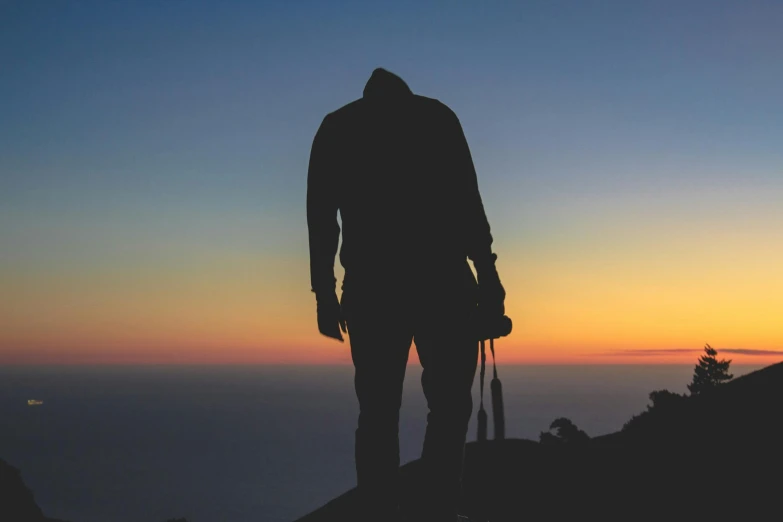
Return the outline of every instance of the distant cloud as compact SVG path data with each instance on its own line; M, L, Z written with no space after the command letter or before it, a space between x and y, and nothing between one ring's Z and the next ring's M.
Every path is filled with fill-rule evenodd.
M704 350L698 349L676 349L631 349L615 350L601 353L600 355L627 356L647 356L666 355L688 353L699 353ZM783 350L741 349L743 348L715 348L719 354L733 354L761 356L776 355L783 355Z
M648 356L663 355L683 353L693 353L702 351L703 350L691 349L622 349L602 353L602 355L612 355L623 356L627 355L634 356Z
M770 350L748 349L723 349L718 352L725 353L735 354L750 355L783 355L783 350Z

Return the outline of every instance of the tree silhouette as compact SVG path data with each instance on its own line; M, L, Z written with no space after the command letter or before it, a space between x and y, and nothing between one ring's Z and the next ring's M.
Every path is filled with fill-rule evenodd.
M708 344L704 347L705 355L700 356L698 364L695 366L692 383L687 386L692 395L698 395L712 390L724 382L732 379L733 375L728 372L731 360L721 359L720 362L717 358L717 351Z
M556 430L556 435L549 432L540 432L539 441L543 444L567 443L578 444L586 443L590 438L584 431L579 429L569 418L557 418L550 424L550 430Z

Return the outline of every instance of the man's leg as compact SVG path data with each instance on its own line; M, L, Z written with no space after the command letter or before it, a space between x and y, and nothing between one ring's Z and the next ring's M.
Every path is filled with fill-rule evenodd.
M416 327L415 342L423 369L422 384L429 408L425 438L422 454L423 475L420 487L422 514L428 522L455 521L460 494L464 447L473 406L471 390L477 365L478 343L473 340L469 327L471 314L475 308L475 302L457 297L432 308L428 316L421 317Z
M357 488L360 498L360 516L367 520L379 521L396 520L399 496L398 471L400 462L399 451L399 415L405 371L412 338L412 329L400 311L388 306L374 306L370 303L354 303L346 313L352 357L355 369L355 388L360 408L358 427L355 434L355 455L357 478Z

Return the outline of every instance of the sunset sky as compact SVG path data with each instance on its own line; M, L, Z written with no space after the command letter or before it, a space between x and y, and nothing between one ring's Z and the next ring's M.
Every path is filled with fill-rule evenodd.
M326 2L319 1L241 2L100 2L2 2L0 14L0 363L350 363L348 346L318 335L309 280L305 201L307 166L313 135L325 114L357 98L374 67L384 67L403 77L416 93L440 99L458 114L470 143L515 331L498 345L500 361L527 363L693 363L706 342L737 362L762 364L783 358L783 2L754 1Z

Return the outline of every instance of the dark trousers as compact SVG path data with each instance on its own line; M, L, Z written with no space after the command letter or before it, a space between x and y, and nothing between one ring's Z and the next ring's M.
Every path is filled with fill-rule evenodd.
M411 342L415 343L423 370L421 380L429 411L421 459L422 473L416 488L418 516L431 522L455 520L459 498L464 448L472 407L471 389L477 365L478 343L472 339L469 324L475 309L475 280L471 276L467 283L463 280L446 289L404 293L390 289L381 295L363 296L358 293L344 292L343 305L347 320L353 362L355 367L355 388L361 410L355 437L355 456L359 502L369 520L394 520L399 498L398 469L400 464L398 429L403 383Z

